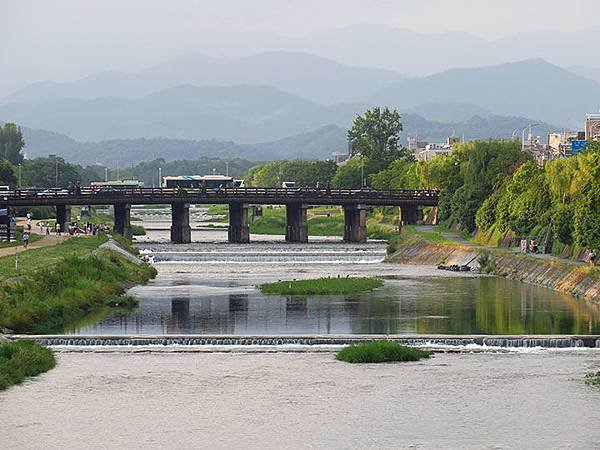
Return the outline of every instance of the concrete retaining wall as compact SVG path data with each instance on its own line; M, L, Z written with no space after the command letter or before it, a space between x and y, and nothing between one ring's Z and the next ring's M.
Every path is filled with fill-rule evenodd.
M495 263L495 268L492 274L531 283L595 301L600 301L600 276L597 271L587 266L566 261L561 261L554 258L548 258L525 255L516 255L501 249L491 249L491 255ZM422 265L456 264L460 265L465 264L478 255L481 249L464 246L433 243L425 241L418 241L401 245L398 251L389 258L390 261L407 264ZM477 259L469 265L473 268L478 269L479 265Z

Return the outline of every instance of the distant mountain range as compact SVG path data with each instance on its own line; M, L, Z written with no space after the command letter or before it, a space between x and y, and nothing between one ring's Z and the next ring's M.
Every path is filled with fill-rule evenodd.
M457 102L470 104L500 115L516 115L534 118L562 126L582 128L584 113L597 111L600 106L600 84L596 82L541 60L536 59L487 67L470 69L454 69L426 77L409 79L384 88L369 98L369 103L390 105L400 108L413 108L419 105L436 102Z
M214 58L198 53L185 54L135 73L126 73L115 71L100 72L76 81L60 83L48 81L32 84L1 100L2 103L37 103L67 99L91 99L107 97L139 98L161 90L185 84L200 86L216 86L249 85L270 86L322 104L332 104L362 99L388 85L403 80L404 76L386 69L367 69L351 67L326 59L305 53L289 52L273 52L232 59Z
M584 113L597 111L600 106L600 83L540 60L531 60L473 69L455 69L422 78L406 78L386 72L356 72L327 61L301 54L279 53L226 62L198 56L190 56L148 69L138 83L135 75L130 78L115 75L94 77L69 84L43 86L39 85L24 90L0 104L0 120L16 122L31 128L52 130L81 141L99 141L115 139L162 138L190 140L218 140L249 144L274 141L309 132L328 125L348 128L356 115L373 105L390 105L405 113L413 113L438 122L466 122L474 116L485 117L492 115L527 117L534 123L540 121L554 124L558 127L580 129ZM246 67L248 79L259 81L262 74L273 83L283 86L291 79L288 72L294 72L294 89L317 97L320 89L329 90L341 69L339 90L330 99L341 97L344 91L348 97L379 87L355 103L323 104L274 87L252 84L232 86L209 86L181 85L138 96L155 86L169 84L188 67L206 67L206 73L211 73L209 61L215 62L218 71L228 72L222 67ZM350 84L361 79L358 73L368 73L358 90L349 92L343 80ZM297 59L296 67L306 64L305 71L284 70L280 72L264 69L275 66L293 68ZM314 63L319 68L312 76L308 68ZM238 73L236 78L247 79L245 73ZM252 72L250 68L259 66L262 71ZM20 97L21 103L9 102Z
M347 152L346 130L334 125L329 125L318 129L275 141L249 145L238 144L230 141L206 140L189 140L158 138L119 139L96 142L80 142L66 136L49 131L23 128L27 156L31 158L51 154L57 154L69 161L85 165L98 163L114 167L118 164L122 167L142 161L162 158L168 161L179 159L194 159L202 157L241 158L249 160L302 159L328 159L333 152L343 153ZM405 131L402 133L401 142L404 146L409 135L418 137L420 140L443 141L446 136L456 135L465 139L510 138L514 136L518 137L522 129L533 122L528 118L495 116L482 117L476 116L466 121L454 123L446 123L427 120L419 116L407 114L402 119ZM557 128L547 124L539 124L534 128L535 134L543 136Z

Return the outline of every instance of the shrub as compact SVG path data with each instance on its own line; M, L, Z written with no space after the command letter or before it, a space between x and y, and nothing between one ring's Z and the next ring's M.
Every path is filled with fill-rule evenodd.
M587 373L584 378L584 382L589 385L596 386L600 386L600 371L593 373Z
M35 376L51 369L56 365L56 361L53 352L49 349L38 344L32 341L18 341L0 345L0 391L12 385L21 383L27 377Z
M414 347L406 346L390 341L384 340L378 340L352 345L340 350L336 355L337 360L353 363L372 363L417 361L424 358L430 358L431 352Z
M486 273L490 273L494 271L495 267L495 262L489 250L482 250L478 258L479 265L480 267L480 271Z

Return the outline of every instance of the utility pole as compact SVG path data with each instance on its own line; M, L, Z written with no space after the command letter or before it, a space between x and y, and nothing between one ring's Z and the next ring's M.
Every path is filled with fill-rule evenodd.
M361 154L361 188L365 187L364 172L364 158Z
M108 182L108 169L109 171L108 167L105 167L105 182Z
M158 186L159 188L162 187L162 169L160 166L158 169Z
M58 160L55 155L55 186L57 189L58 185Z
M119 161L117 161L116 172L116 176L117 180L115 181L119 181L120 180L119 167Z
M226 168L226 176L229 176L229 162L227 161L225 162Z
M22 168L22 164L20 162L18 165L18 184L19 190L22 186L22 171L21 173Z

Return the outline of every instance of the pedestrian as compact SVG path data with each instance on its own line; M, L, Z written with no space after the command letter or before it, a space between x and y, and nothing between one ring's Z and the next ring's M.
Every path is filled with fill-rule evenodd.
M535 238L531 240L531 249L532 253L537 254L538 250L538 244L536 239Z
M520 250L522 254L528 253L527 252L527 240L525 239L521 239L520 242Z
M46 236L49 236L50 234L50 227L46 222L45 226L46 232Z
M595 266L595 262L597 257L595 252L593 251L595 250L591 250L588 257L589 263L591 266Z
M25 249L29 248L28 247L30 235L30 231L27 227L23 232L23 244Z
M60 223L56 222L55 228L56 232L56 236L61 236L61 228Z

